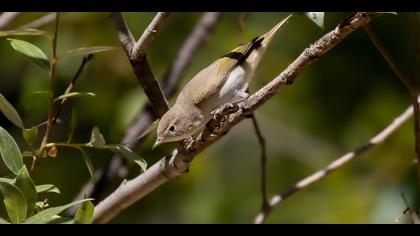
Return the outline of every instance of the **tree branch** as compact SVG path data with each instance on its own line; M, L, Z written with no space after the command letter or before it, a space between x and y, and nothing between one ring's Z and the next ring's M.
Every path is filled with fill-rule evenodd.
M165 74L162 80L162 88L166 96L169 97L173 95L179 82L184 75L200 48L207 40L217 24L220 20L223 14L219 12L207 12L201 17L190 34L181 47L174 61ZM126 161L120 157L120 155L115 154L105 168L97 171L96 183L93 187L90 182L86 184L76 198L81 200L84 196L88 196L97 200L101 198L102 193L110 181L125 177L128 172L126 168ZM126 130L121 142L124 143L133 150L135 150L138 142L131 142L134 140L142 133L146 130L146 129L156 118L156 117L149 103L135 116L137 117ZM77 210L77 207L71 210ZM120 23L122 21L116 20Z
M131 205L154 190L167 181L185 172L196 155L203 150L219 139L231 128L245 118L245 116L259 107L276 94L279 88L294 81L298 74L309 65L336 45L343 39L358 28L368 22L376 13L372 13L358 12L343 21L332 31L328 33L309 47L277 77L242 103L238 112L232 114L227 123L218 130L214 132L202 132L208 135L202 135L195 141L191 143L183 142L183 148L175 149L172 154L165 157L153 165L145 172L133 179L122 183L119 188L96 206L94 215L92 219L92 223L105 223L124 209Z
M49 13L35 20L24 25L18 27L18 29L35 29L43 26L54 21L55 19L55 13ZM62 12L61 14L63 14Z
M146 52L147 46L152 42L153 36L158 29L166 18L161 16L166 14L160 13L159 12L155 18L148 27L149 30L146 29L138 42L136 43L121 13L119 12L115 12L110 14L117 29L117 35L128 57L137 78L147 96L153 110L160 118L169 108L167 101L161 90L161 89L150 67L147 59Z
M0 16L0 31L8 26L23 13L21 12L3 12Z
M288 198L294 194L310 186L315 183L320 181L333 172L337 170L342 167L349 162L384 141L413 115L413 108L414 107L410 106L389 125L374 137L370 139L368 143L358 147L340 157L334 161L324 168L305 178L294 185L293 187L286 191L278 194L272 197L270 201L268 206L259 213L255 219L255 223L260 224L264 222L273 209L275 207Z

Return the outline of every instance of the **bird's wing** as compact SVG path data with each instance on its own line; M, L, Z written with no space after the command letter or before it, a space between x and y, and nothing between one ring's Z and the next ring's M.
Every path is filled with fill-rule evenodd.
M275 34L287 21L291 15L290 15L265 34L259 37L254 38L251 42L246 45L238 47L229 52L201 71L187 84L184 90L190 92L190 97L195 105L205 101L219 90L226 81L230 72L238 66L242 64L254 50L260 48L262 45L265 48Z

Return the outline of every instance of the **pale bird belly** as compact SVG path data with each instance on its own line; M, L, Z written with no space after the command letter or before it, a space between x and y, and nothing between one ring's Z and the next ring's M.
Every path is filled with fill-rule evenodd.
M242 66L238 66L229 74L228 78L220 90L218 94L218 100L221 102L218 102L217 107L223 105L227 103L236 103L244 99L244 95L248 87L250 76L246 72Z

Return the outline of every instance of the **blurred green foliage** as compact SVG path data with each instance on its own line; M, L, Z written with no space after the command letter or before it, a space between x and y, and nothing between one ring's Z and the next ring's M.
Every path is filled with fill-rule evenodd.
M385 127L410 104L409 95L372 44L363 29L359 29L303 72L294 84L283 89L256 113L267 142L268 158L268 187L270 195L287 189L297 181L316 171L346 152L364 143ZM245 120L228 133L224 138L199 155L193 163L189 172L164 185L113 219L110 223L251 223L260 207L259 146L250 121ZM413 207L418 207L420 202L415 170L412 123L412 119L386 141L324 180L297 194L276 208L267 223L392 223L405 208L400 193L404 193ZM51 140L66 141L72 106L77 109L79 119L73 140L77 142L88 142L92 128L98 126L108 143L118 143L127 127L147 100L117 39L113 25L107 13L65 13L61 16L58 37L58 54L84 46L115 46L119 49L95 55L76 84L75 91L96 93L95 98L70 100L62 114L63 123L55 127ZM6 39L0 39L0 91L18 110L28 127L46 120L47 98L33 92L48 90L47 73L13 50ZM255 91L277 75L309 45L330 30L349 13L326 13L323 31L302 14L294 16L289 23L273 40L254 77L250 90ZM51 206L70 203L90 177L80 153L73 149L59 148L57 157L45 159L34 177L36 184L51 183L59 188L63 194L49 197ZM401 13L397 15L387 14L372 19L371 25L402 70L414 81L415 71L415 17L413 13ZM164 75L182 45L202 13L172 13L151 45L148 54L150 64L158 79ZM182 81L181 87L196 73L218 57L237 46L240 38L238 23L239 13L226 13L205 45L200 49ZM287 13L250 13L246 20L244 35L246 41L265 32L287 15ZM75 57L59 61L55 94L63 94L82 59ZM137 39L153 18L154 13L124 13L125 18ZM150 165L171 149L150 150L154 138L153 134L140 149L140 154ZM105 150L88 151L96 170L105 165L113 153ZM23 150L29 149L19 131L4 117L0 115L0 125L11 132ZM49 57L51 52L47 39L21 36L16 38L26 40L42 48ZM40 17L44 13L26 13L8 27L12 29ZM49 32L53 32L53 23L41 28ZM0 177L6 173L6 168L0 165ZM133 165L131 177L138 173L138 169ZM109 193L119 183L115 183L108 189ZM1 205L0 214L5 213Z

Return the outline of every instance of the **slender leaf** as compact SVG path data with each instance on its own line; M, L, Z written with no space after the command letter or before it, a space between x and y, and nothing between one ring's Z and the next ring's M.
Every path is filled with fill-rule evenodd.
M67 143L71 143L74 133L76 128L78 115L77 110L73 108L72 110L70 123L69 128L68 138Z
M3 195L4 199L4 203L9 217L12 223L21 223L24 219L26 215L27 210L26 201L22 192L19 188L12 184L5 182L0 181L0 191Z
M9 40L12 47L17 51L21 53L30 59L39 66L44 69L49 70L50 68L50 63L48 58L42 50L35 45L31 43L22 40L12 39L7 39Z
M106 142L103 136L100 132L99 128L95 126L92 131L90 141L88 144L89 146L97 148L104 148Z
M90 221L93 215L94 211L94 206L92 202L91 201L87 201L83 203L82 203L76 214L74 219L79 223L84 224L88 224Z
M25 151L21 153L22 157L33 157L33 155L34 155L32 151Z
M66 217L59 217L54 219L52 219L52 220L45 223L49 224L74 224L78 223L75 219Z
M37 192L34 184L25 165L24 164L19 174L16 179L15 184L22 192L25 198L27 207L26 216L28 217L32 215L37 199Z
M5 182L10 184L14 184L15 180L16 179L6 178L0 178L0 182Z
M2 157L4 162L10 171L14 173L16 175L18 175L23 165L23 160L20 152L18 147L16 143L12 137L6 130L1 127L0 128L0 153Z
M59 189L55 186L51 184L42 184L44 185L39 185L35 186L36 190L38 194L41 193L56 193L60 194L61 193Z
M11 36L45 36L49 34L47 32L36 29L21 29L19 30L1 31L0 32L0 37Z
M23 136L25 140L31 148L34 148L35 146L36 139L38 135L38 127L34 126L28 129L23 129Z
M63 211L74 205L76 205L86 201L92 200L94 199L84 199L79 201L74 202L61 206L48 208L44 210L41 211L35 215L27 219L24 223L29 224L37 224L46 223L56 218L53 217L59 214Z
M141 157L135 153L126 146L121 144L116 144L118 145L112 145L108 146L111 150L120 154L125 158L138 164L143 172L146 171L147 166L147 162Z
M78 148L82 154L82 156L88 169L88 170L93 182L95 183L95 173L93 165L90 159L90 158L86 152L86 151L81 148Z
M24 127L23 121L22 120L20 116L16 110L7 100L1 93L0 96L0 110L5 116L10 121L17 126L23 129Z
M71 93L64 94L54 99L54 101L57 101L65 98L82 97L92 97L97 96L94 93L90 92L69 92Z
M307 12L306 15L309 19L322 29L324 28L324 17L325 13L323 12Z
M91 47L82 47L74 50L70 50L68 51L63 55L60 57L68 57L81 56L85 56L89 54L93 54L106 51L117 49L116 47L106 46L95 46Z

